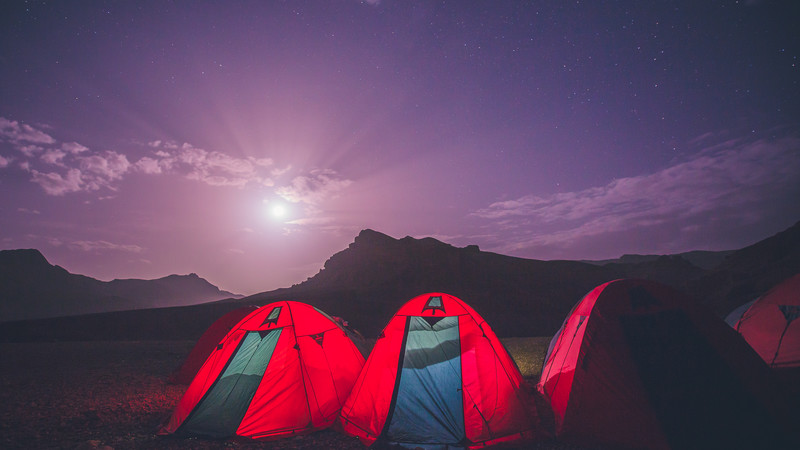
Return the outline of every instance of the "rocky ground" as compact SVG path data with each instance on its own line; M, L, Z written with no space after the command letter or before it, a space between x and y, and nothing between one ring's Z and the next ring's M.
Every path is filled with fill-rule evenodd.
M139 342L102 341L98 342L73 342L0 344L0 449L131 449L151 448L168 449L268 448L283 449L364 449L358 441L330 430L273 442L259 442L247 440L212 440L167 438L156 436L155 432L161 422L168 418L186 387L166 384L165 380L192 348L193 341L145 341ZM541 443L532 448L566 448L553 443Z
M186 387L165 384L166 378L188 353L194 343L182 341L150 342L118 342L105 342L4 344L0 348L0 449L70 449L127 449L150 448L178 449L229 448L281 448L304 449L324 448L363 449L358 442L332 431L267 444L233 440L221 441L156 437L155 430L170 414Z

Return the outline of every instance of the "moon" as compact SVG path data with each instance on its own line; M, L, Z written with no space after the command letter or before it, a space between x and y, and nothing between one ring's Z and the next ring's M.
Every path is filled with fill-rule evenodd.
M269 211L272 217L276 218L277 219L281 219L285 217L287 213L287 209L284 205L280 204L275 204L270 207Z

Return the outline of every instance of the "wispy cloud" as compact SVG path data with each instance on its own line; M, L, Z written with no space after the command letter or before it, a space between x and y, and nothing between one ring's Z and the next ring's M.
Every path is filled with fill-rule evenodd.
M44 152L41 157L41 161L47 164L55 165L59 165L63 159L66 155L65 152L58 149L49 149Z
M0 117L0 136L13 142L25 142L43 144L52 144L56 142L51 136L26 124Z
M341 177L336 171L329 169L316 169L311 171L308 175L299 176L295 177L289 185L280 187L275 192L285 199L292 202L302 202L311 205L318 205L327 199L336 196L341 191L353 183L351 180Z
M115 190L114 182L120 180L129 169L130 164L125 156L117 152L109 151L84 157L78 157L68 162L78 167L70 167L64 159L68 155L58 150L50 150L41 157L44 162L63 168L63 172L53 171L42 171L30 168L31 176L31 181L41 186L47 194L57 196L80 191L94 191L104 188Z
M16 167L30 173L32 182L39 184L47 194L58 196L76 192L104 189L116 191L118 182L131 173L150 175L175 175L213 186L244 188L245 186L272 187L277 179L289 171L292 167L277 168L272 158L236 157L217 151L209 151L187 143L160 140L149 142L150 154L131 161L125 153L111 150L97 152L77 142L60 142L45 132L32 126L0 117L0 141L19 152L12 155L0 155L0 168Z
M163 173L162 164L156 159L148 157L144 157L132 165L134 169L146 174L159 174Z
M139 253L143 251L143 248L137 245L125 244L118 244L102 240L94 241L89 241L82 240L78 241L69 242L68 247L74 249L88 252L107 251L118 251L134 253Z
M796 136L751 142L731 141L703 150L694 157L653 174L617 179L606 185L580 191L542 196L531 194L510 200L498 202L476 211L471 215L487 220L491 228L513 237L504 243L496 242L502 252L540 251L556 254L591 240L601 241L612 236L642 236L656 229L660 234L659 239L676 242L687 239L686 234L711 236L726 223L738 225L753 223L769 216L769 208L783 208L800 198L800 140Z
M68 143L62 143L61 149L68 152L72 154L77 154L89 151L89 148L82 145L76 142L72 142Z
M180 145L170 142L155 141L150 143L151 147L159 149L151 157L147 157L137 162L137 168L143 172L152 174L166 172L180 173L187 178L199 181L212 186L226 186L243 187L249 184L268 186L274 185L274 181L268 173L274 163L272 159L251 157L243 158L238 158L216 151L209 151L199 148L187 143Z
M20 145L16 147L23 155L29 158L34 158L38 154L46 150L42 147L37 145Z
M35 170L31 170L33 182L40 185L48 195L60 196L69 193L83 190L83 183L80 170L76 169L70 169L63 177L60 173L52 172L45 173Z
M96 154L84 157L77 157L88 190L97 190L102 187L113 188L112 182L120 180L130 167L130 163L125 155L112 151L107 151L100 154Z

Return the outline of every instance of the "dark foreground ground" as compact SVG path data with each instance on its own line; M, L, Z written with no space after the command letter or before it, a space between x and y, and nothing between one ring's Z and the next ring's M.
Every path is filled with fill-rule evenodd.
M258 442L246 440L215 440L165 438L154 435L158 425L170 415L186 387L165 384L166 377L182 362L194 343L189 341L101 341L94 342L26 343L0 344L0 448L5 449L220 449L224 448L247 449L253 448L278 449L365 449L358 441L330 430L273 442ZM524 375L531 379L537 377L547 340L518 338L503 341L517 360ZM573 448L546 441L527 448L562 449Z

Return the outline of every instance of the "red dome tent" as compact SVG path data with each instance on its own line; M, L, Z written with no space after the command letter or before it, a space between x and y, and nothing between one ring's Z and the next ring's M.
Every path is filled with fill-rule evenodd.
M771 367L779 369L800 367L800 319L800 285L800 273L775 287L753 302L741 315L733 326L753 348Z
M341 413L341 422L345 432L358 437L368 446L378 441L388 444L425 448L437 446L476 448L503 442L514 442L540 435L539 421L519 370L491 329L475 311L458 298L444 293L432 293L419 296L409 301L393 316L377 341Z
M246 306L231 311L223 315L214 322L200 337L180 367L173 372L168 379L168 383L175 384L184 384L188 385L193 379L211 353L230 330L240 321L246 316L256 310L258 306Z
M647 448L785 448L788 413L771 371L729 326L709 312L696 306L679 292L658 283L640 280L617 280L599 286L587 294L573 309L551 342L537 388L551 404L558 438L578 445Z
M158 433L183 436L227 437L235 435L258 439L274 439L311 432L328 427L333 424L363 365L364 359L343 329L324 313L309 305L300 302L282 301L263 306L240 321L223 339L208 358L180 401L168 423Z

